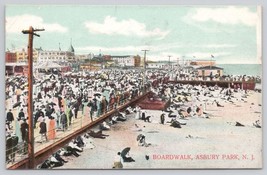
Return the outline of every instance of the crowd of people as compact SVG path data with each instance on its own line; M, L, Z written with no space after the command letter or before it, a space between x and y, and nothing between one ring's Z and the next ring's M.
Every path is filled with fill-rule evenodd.
M198 81L234 81L232 82L239 81L251 81L259 83L261 83L261 78L260 76L252 75L230 75L228 74L220 75L220 73L216 73L215 75L212 71L208 74L210 75L199 75L199 72L195 69L194 68L189 66L187 69L181 68L178 70L174 72L173 70L170 77L174 80L184 80L193 81L191 80Z
M169 71L165 70L148 70L144 77L144 71L135 69L122 70L113 69L115 70L103 70L96 72L84 73L86 72L72 73L59 73L55 74L51 73L38 77L34 77L33 86L33 127L37 130L40 135L40 139L34 141L42 143L53 140L57 137L58 132L64 132L70 129L74 121L82 116L88 118L92 121L109 111L115 109L126 101L136 97L148 90L152 91L156 98L160 98L164 101L170 101L171 105L166 110L162 112L160 119L161 124L171 123L170 126L180 128L184 123L178 119L194 116L207 117L209 116L204 112L206 103L214 103L219 107L223 107L222 103L234 103L233 97L237 100L245 100L247 91L240 89L221 88L217 86L209 87L202 85L192 86L194 85L172 84L168 83L170 76ZM28 119L27 106L28 90L27 77L23 76L6 77L6 135L7 139L16 136L18 140L17 145L24 145L24 154L27 150L26 148L28 137ZM136 119L144 120L144 122L151 122L151 115L143 113L137 106L136 113ZM126 118L122 114L114 116L110 122L122 121ZM240 91L241 96L236 98L233 94ZM146 145L144 141L144 137L142 137L140 145ZM15 143L10 144L7 149L13 148ZM7 156L7 163L11 158ZM102 128L108 128L107 124Z
M55 139L58 132L70 130L72 123L81 116L90 118L91 121L100 116L108 111L115 109L120 105L133 98L137 97L149 88L148 84L143 84L143 72L139 70L103 70L105 71L94 72L90 74L85 74L81 72L79 74L73 73L63 74L65 73L52 74L54 73L46 74L38 78L34 77L33 86L33 127L39 132L40 136L35 136L35 141L40 143ZM27 77L23 76L6 77L6 109L7 113L6 120L6 137L14 136L18 136L18 143L27 143L27 135L29 126L22 126L27 124L28 117L27 108L28 89L27 86Z

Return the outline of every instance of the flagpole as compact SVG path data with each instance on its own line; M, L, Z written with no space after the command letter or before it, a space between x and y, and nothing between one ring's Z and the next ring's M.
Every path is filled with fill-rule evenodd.
M211 70L212 62L212 58L214 58L214 57L211 53L210 64L210 68Z

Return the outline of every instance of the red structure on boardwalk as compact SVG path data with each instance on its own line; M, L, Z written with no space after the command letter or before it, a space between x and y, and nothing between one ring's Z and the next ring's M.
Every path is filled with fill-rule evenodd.
M166 109L169 104L169 101L164 101L161 99L157 97L151 92L150 93L145 99L138 103L138 106L143 109L158 110L162 110Z

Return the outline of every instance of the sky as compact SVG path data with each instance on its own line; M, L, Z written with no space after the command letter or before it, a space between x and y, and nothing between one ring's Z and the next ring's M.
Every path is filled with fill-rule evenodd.
M46 30L38 33L40 37L34 37L34 48L42 47L43 50L59 50L59 42L61 50L69 50L71 41L76 54L88 54L129 55L140 55L142 58L144 54L143 50L148 49L147 56L147 60L169 60L169 55L172 61L191 59L211 59L216 60L217 64L261 64L261 9L256 6L145 6L102 6L62 5L58 6L52 5L6 5L6 50L26 48L28 40L28 35L22 34L21 30L28 29L30 25L34 28L43 28Z

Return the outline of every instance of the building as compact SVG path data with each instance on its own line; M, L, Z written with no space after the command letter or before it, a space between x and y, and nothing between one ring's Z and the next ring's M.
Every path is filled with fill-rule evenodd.
M67 52L66 51L68 61L75 61L75 51L73 45L72 47L72 42L71 40L70 46Z
M17 63L13 62L11 63L6 63L5 66L5 70L6 68L5 72L7 76L12 75L27 75L28 73L28 64L27 64L24 62Z
M198 72L198 76L200 77L215 76L219 76L219 77L223 75L223 68L222 68L215 66L202 66L204 67L200 67L196 69Z
M38 48L34 48L33 51L33 62L35 62L35 64L38 60L39 54L42 50L42 47Z
M83 70L93 71L91 70L95 71L100 70L102 68L102 64L95 62L91 62L89 63L84 63L80 65L80 68Z
M147 61L146 64L146 68L153 69L162 69L165 64L164 62L164 64L162 63L151 61Z
M146 64L146 68L155 69L173 69L177 68L177 63L173 62L165 61L156 61L158 62L151 61L147 61Z
M215 60L191 60L189 64L189 65L194 66L215 66L216 63Z
M103 60L106 61L111 61L112 60L111 55L103 55Z
M51 62L49 61L56 62L72 62L76 61L75 55L75 51L71 43L68 51L62 51L60 47L59 50L39 50L38 58L38 62Z
M115 63L115 65L122 67L139 67L140 65L141 59L139 55L135 56L129 55L125 55L123 56L111 56L111 61L112 59Z
M141 63L141 57L139 55L135 55L137 56L134 56L134 66L136 67L140 67Z
M75 55L75 60L81 62L85 62L90 60L90 55L88 54L84 54L80 55Z
M61 50L55 51L43 50L39 52L38 62L45 62L50 61L54 62L67 61L68 59L68 55L66 51L59 51Z
M20 63L23 62L27 62L28 58L27 50L26 52L24 48L21 50L16 51L16 62Z
M16 53L14 52L7 51L5 54L5 57L6 63L13 63L17 61Z
M28 62L28 53L26 52L29 52L24 49L22 49L20 50L14 51L14 52L16 55L16 60L15 62L19 63L23 63L24 61L24 63ZM43 50L42 49L41 47L39 48L35 48L34 47L33 52L32 59L33 57L33 62L37 62L39 56L39 52Z

